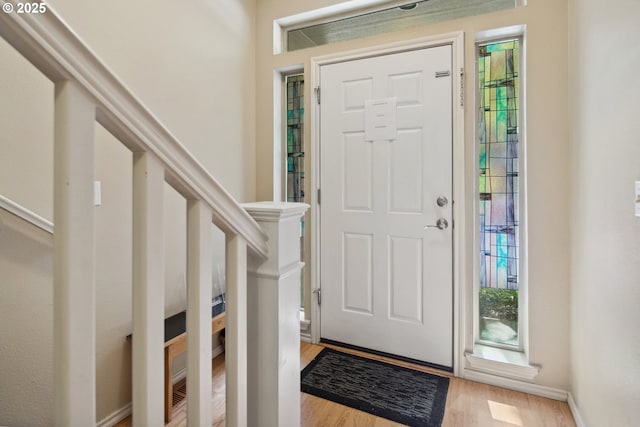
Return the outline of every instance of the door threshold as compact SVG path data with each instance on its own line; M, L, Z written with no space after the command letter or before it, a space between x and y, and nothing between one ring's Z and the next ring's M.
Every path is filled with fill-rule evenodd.
M440 371L443 371L449 373L453 373L453 368L442 365L436 364L402 356L353 345L341 342L323 338L321 338L319 343L334 347L339 350L344 349L354 350L360 352L397 361L429 368Z

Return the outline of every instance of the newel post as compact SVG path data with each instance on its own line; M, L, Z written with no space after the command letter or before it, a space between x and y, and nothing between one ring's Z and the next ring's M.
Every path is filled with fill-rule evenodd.
M261 202L242 205L258 223L269 238L269 258L265 260L249 259L248 268L247 304L248 312L248 368L248 426L298 427L300 423L300 289L302 264L300 257L301 218L309 206L305 204L297 203Z

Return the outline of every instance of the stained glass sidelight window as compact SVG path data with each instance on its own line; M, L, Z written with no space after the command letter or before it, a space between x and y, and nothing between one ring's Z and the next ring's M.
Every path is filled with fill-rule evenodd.
M518 121L519 111L519 40L510 40L478 46L478 86L479 108L478 115L479 181L480 299L480 339L501 344L518 345L519 238L520 216L520 194L519 190L520 154Z
M304 123L304 75L296 75L294 76L288 76L286 80L287 90L287 200L291 202L304 202L304 147L303 143Z
M290 202L304 202L305 198L304 187L304 179L305 175L304 166L304 146L303 142L304 128L304 74L298 75L290 75L286 77L286 85L287 107L286 111L287 165L287 178L286 199ZM304 269L301 273L301 297L300 306L304 308ZM304 259L304 237L301 237L300 248L301 246L301 259ZM304 216L301 225L304 231Z

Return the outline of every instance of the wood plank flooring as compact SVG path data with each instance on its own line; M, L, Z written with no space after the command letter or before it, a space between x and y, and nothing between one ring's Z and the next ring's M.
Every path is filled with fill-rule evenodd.
M454 378L448 373L421 366L340 348L340 350L362 355L415 369L449 377L450 383L442 427L572 427L576 426L566 403L460 379ZM301 427L393 427L402 425L354 409L307 394L301 393ZM224 427L225 396L224 354L213 360L213 378L212 395L213 427ZM176 427L186 427L186 401L182 400L174 409L174 418L165 426ZM322 350L323 346L301 343L301 367L305 366ZM115 427L128 427L132 426L130 416Z

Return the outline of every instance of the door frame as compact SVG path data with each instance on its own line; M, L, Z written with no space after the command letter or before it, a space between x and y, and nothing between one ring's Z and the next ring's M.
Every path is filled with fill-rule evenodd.
M320 83L320 68L325 65L386 55L444 45L452 45L452 65L453 109L452 113L453 203L453 289L453 367L455 377L463 373L464 325L464 285L463 280L466 263L465 256L465 195L464 134L464 33L460 31L445 34L364 48L311 58L310 62L311 88L317 88ZM310 245L311 291L317 290L320 283L320 207L317 196L320 182L320 158L319 153L320 131L320 109L315 96L310 99L311 139L310 143L311 165L310 177L312 194L310 222L311 240ZM320 311L316 298L312 297L310 320L311 320L311 339L314 344L320 341Z

